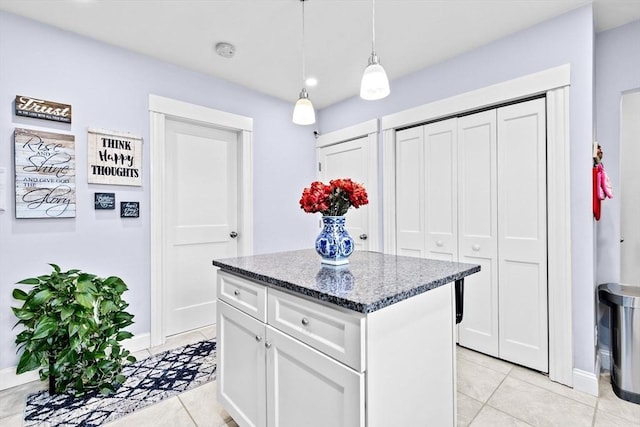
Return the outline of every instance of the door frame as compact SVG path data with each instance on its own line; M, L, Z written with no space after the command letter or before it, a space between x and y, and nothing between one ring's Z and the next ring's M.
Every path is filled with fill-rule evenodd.
M151 268L150 275L150 346L161 345L166 340L165 316L165 273L164 250L168 237L165 232L166 220L166 179L162 171L166 170L165 122L167 118L191 122L224 129L236 132L238 136L238 189L238 232L242 237L238 242L238 256L251 255L253 251L253 151L252 147L253 119L251 118L177 100L149 94L150 129L150 259ZM214 282L210 286L217 286Z
M370 179L366 186L369 202L369 207L367 210L367 216L369 228L369 250L374 251L378 251L382 250L380 239L381 234L380 225L380 214L378 172L378 155L379 147L378 142L379 122L377 118L358 124L324 134L318 136L316 140L316 162L319 163L321 148L346 142L366 136L371 147L367 161L367 172Z
M383 117L381 123L383 138L383 207L384 253L395 254L395 230L395 132L399 128L443 118L541 94L546 94L547 122L547 234L555 237L547 240L548 252L549 379L570 386L576 385L580 389L593 388L592 384L585 384L584 373L573 371L572 300L572 262L570 198L569 106L570 64L560 66L483 88ZM588 378L597 391L597 378Z

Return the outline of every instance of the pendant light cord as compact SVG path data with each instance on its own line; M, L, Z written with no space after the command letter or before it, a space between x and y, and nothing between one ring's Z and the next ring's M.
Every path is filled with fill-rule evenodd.
M301 0L302 4L302 78L303 86L304 88L305 76L305 8L304 3L305 5L305 0Z
M375 54L375 0L372 0L372 53Z

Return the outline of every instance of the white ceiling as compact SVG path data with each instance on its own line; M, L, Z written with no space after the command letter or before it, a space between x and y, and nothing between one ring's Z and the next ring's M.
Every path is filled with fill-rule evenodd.
M191 69L212 75L293 103L302 87L302 2L298 0L0 0L1 9ZM457 55L592 2L585 0L376 0L376 50L391 80ZM305 5L306 75L318 77L319 85L309 89L310 97L318 109L358 94L361 75L371 51L371 0L306 0ZM594 0L595 29L601 31L640 19L640 0ZM236 56L230 60L215 54L214 45L222 40L236 45Z

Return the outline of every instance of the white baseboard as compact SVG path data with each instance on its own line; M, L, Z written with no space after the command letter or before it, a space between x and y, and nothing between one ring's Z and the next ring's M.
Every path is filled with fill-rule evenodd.
M573 369L573 387L574 389L597 397L599 394L599 383L597 374L577 369Z
M0 370L0 390L3 390L24 384L34 381L39 380L39 376L38 371L31 371L18 375L16 373L16 366L5 368ZM150 348L150 334L148 333L137 335L122 342L123 347L133 353L139 351Z

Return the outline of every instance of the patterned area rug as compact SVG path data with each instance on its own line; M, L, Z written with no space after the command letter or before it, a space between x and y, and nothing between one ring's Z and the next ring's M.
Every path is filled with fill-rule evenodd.
M78 398L64 394L51 396L46 390L27 396L24 421L24 426L98 426L114 420L139 409L143 408L215 379L216 373L216 340L207 340L165 352L125 366L123 374L128 378L118 389L114 395L102 396L95 393Z

